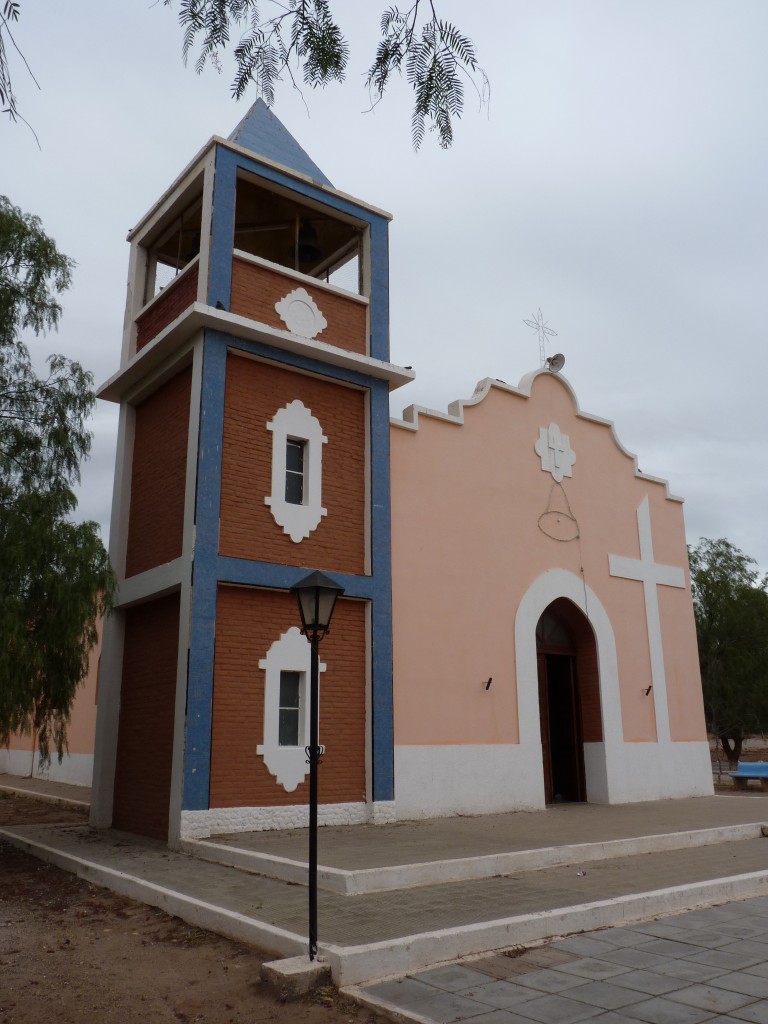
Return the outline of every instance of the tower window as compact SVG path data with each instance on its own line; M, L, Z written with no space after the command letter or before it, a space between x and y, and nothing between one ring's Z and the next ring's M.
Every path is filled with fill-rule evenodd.
M291 504L302 505L304 501L305 459L307 444L306 440L288 438L286 444L286 466L285 501Z
M279 746L299 746L302 679L303 672L282 670L280 676L278 740Z
M314 531L327 511L322 505L322 446L328 441L319 422L300 400L295 399L278 411L265 427L273 433L271 480L271 493L263 499L270 508L275 521L294 543L299 543Z

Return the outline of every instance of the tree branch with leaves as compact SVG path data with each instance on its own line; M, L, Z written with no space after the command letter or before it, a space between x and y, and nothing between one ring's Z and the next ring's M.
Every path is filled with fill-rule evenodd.
M330 0L266 0L267 15L263 15L260 0L180 0L179 21L183 31L183 56L186 63L197 42L200 46L194 69L200 74L209 61L221 72L221 53L230 46L232 30L242 31L234 48L235 72L232 84L232 95L239 100L252 82L267 105L274 105L276 87L285 72L297 89L296 75L300 72L305 85L314 88L345 79L350 56L349 47L338 24L333 19ZM453 124L464 112L464 80L475 83L481 103L487 101L488 79L478 63L473 42L449 22L439 18L434 0L415 0L409 8L389 7L380 19L380 41L365 80L374 106L379 103L394 73L404 74L415 95L411 122L412 142L417 151L423 142L427 128L436 132L441 147L447 148L453 143ZM172 7L174 0L164 0L164 5Z
M2 113L8 114L12 121L22 120L29 127L38 142L37 137L30 125L20 113L14 91L11 70L11 54L15 53L38 88L40 87L22 51L16 41L12 26L18 23L20 15L20 0L2 0L0 11L0 105L2 105Z

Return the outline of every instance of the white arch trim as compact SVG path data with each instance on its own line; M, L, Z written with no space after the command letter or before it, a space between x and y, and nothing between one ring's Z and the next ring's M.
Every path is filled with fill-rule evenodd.
M536 627L540 616L549 605L558 598L567 598L582 611L594 631L597 649L603 734L603 743L584 743L587 792L589 802L611 802L611 781L623 744L623 731L620 701L618 667L615 638L609 617L598 597L579 576L562 569L554 569L545 573L534 582L521 600L515 619L516 669L520 742L530 760L532 769L539 772L542 793L544 785L539 714Z

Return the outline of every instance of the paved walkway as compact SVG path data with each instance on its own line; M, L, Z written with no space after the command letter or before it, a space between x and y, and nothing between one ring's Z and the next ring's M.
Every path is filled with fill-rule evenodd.
M351 870L518 851L718 827L763 820L768 823L768 799L757 790L743 795L727 795L620 805L576 804L552 805L545 810L480 816L459 816L387 825L360 825L319 829L319 861L325 866ZM214 837L218 843L306 862L307 838L303 828L279 831L242 833Z
M91 787L78 786L56 782L37 777L21 777L4 774L0 774L0 790L7 790L31 795L37 798L79 806L90 806Z
M768 869L768 842L764 839L751 839L725 844L601 861L582 869L576 865L455 883L432 885L351 897L324 891L318 893L319 934L322 943L351 947L570 907ZM31 825L0 830L36 846L52 850L73 862L92 864L208 904L255 919L300 937L306 935L307 895L305 887L243 872L168 850L164 844L113 831L96 831L80 825Z
M768 896L728 905L702 909L627 928L613 928L572 937L511 956L496 955L416 973L401 979L366 986L359 991L370 1006L404 1015L400 1019L459 1024L588 1024L701 1024L705 1022L768 1023Z
M759 837L761 823L768 820L768 798L758 794L613 807L571 805L540 812L381 826L320 829L320 863L358 867L466 856L718 827L742 835L744 823L756 823L752 838L541 869L351 896L321 890L318 901L320 946L342 987L409 974L408 979L365 987L366 998L384 998L433 1022L472 1020L477 1024L569 1024L592 1019L611 1024L640 1019L653 1024L681 1024L730 1019L722 1009L730 998L735 1019L768 1023L768 993L759 988L768 975L757 970L768 958L768 882L768 840ZM306 888L168 850L164 844L109 830L62 824L21 826L0 830L1 836L89 879L163 908L191 922L255 943L282 956L302 954L306 948ZM610 924L629 925L589 938L566 939L551 946L418 974L417 969L486 950L501 950ZM240 836L236 840L305 862L307 834L303 831ZM748 897L759 899L686 914L681 923L641 924L654 916ZM679 960L683 974L670 970ZM677 944L657 945L663 937Z

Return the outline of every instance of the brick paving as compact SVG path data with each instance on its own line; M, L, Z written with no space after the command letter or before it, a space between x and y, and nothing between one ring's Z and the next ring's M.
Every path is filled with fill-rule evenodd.
M727 795L620 805L575 804L551 805L547 810L490 815L452 817L386 825L361 825L321 828L319 835L320 862L325 866L349 870L418 863L449 858L471 857L579 843L588 843L762 821L768 822L768 798L756 792L739 796ZM217 836L215 841L268 855L306 861L306 833L300 829L245 833Z
M581 869L578 864L467 881L429 885L388 892L349 897L321 890L318 900L321 942L350 946L511 917L768 869L768 840L758 838L716 845L598 861ZM306 892L305 887L236 870L168 850L164 844L113 831L96 831L80 825L36 825L10 828L7 832L146 881L301 935L306 933Z

